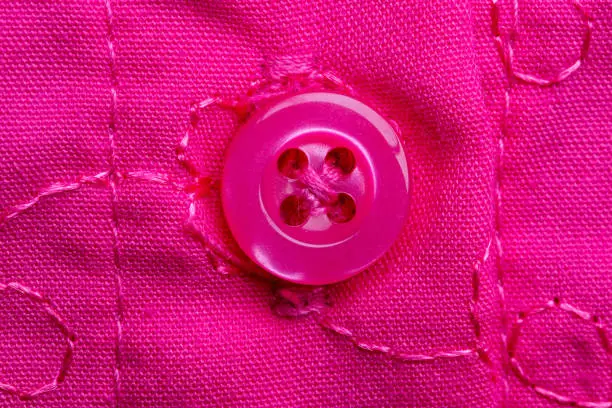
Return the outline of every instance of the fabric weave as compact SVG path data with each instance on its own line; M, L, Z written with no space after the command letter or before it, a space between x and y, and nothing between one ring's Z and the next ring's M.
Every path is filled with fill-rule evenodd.
M612 407L612 351L602 345L612 314L610 150L612 123L612 5L605 1L521 0L515 13L513 1L463 0L458 1L240 0L77 0L45 1L11 0L0 4L0 284L14 282L43 294L77 338L73 361L63 384L26 402L17 398L52 382L62 364L66 342L51 314L16 291L0 291L0 383L18 388L18 393L0 389L0 407L471 407L557 408L562 402L595 407ZM316 71L333 73L400 128L411 172L412 193L409 219L400 238L381 260L354 279L315 292L315 303L304 309L307 296L260 275L228 267L222 253L242 257L224 222L218 191L197 198L193 220L216 250L210 251L184 229L192 194L176 188L194 180L176 160L176 147L189 124L191 104L219 95L229 99L243 96L255 80L281 81L285 76ZM187 153L199 172L217 181L223 167L224 153L239 122L231 111L210 105L190 137ZM586 59L560 83L545 87L511 76L516 72L552 79L580 58L587 22L578 11L586 10L594 23ZM497 10L502 51L512 44L512 66L499 53L492 10ZM511 369L513 358L524 372L524 378ZM585 318L577 318L566 305L578 308ZM549 301L551 306L540 314L531 314Z

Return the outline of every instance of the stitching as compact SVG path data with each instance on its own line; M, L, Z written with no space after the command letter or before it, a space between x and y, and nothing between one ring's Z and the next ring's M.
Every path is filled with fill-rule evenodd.
M114 47L115 34L114 23L114 18L110 0L105 0L107 23L107 31L106 36L109 53L110 83L111 102L108 128L109 152L109 164L108 185L111 195L114 275L116 288L116 309L115 316L117 333L116 334L115 357L114 380L115 406L120 407L121 376L122 354L121 345L123 333L123 285L120 266L119 231L118 208L117 209L118 196L117 189L116 146L115 141L117 122L117 103L118 77L116 55Z
M474 263L474 267L472 275L472 298L470 304L470 319L478 342L481 338L482 326L478 317L479 315L479 309L481 277L481 267L488 261L490 254L490 248L493 240L490 240L486 248L482 258Z
M472 324L476 341L476 350L478 351L480 360L493 370L493 365L488 350L483 343L482 338L482 324L479 317L479 309L481 290L481 269L490 257L490 250L493 243L493 239L490 239L486 247L482 258L474 263L472 274L472 298L470 302L469 318Z
M556 73L550 78L544 78L535 74L526 73L515 70L514 65L514 52L511 39L516 36L516 22L518 14L518 0L513 0L513 6L514 24L509 33L505 36L501 33L499 24L500 8L501 0L492 0L492 28L495 42L498 48L499 53L508 76L524 83L545 87L556 84L561 82L577 71L587 58L592 36L594 24L594 20L588 11L579 0L571 0L572 4L579 14L584 26L584 30L578 58L572 64Z
M188 192L189 201L185 226L186 232L202 245L205 250L221 259L232 267L236 267L247 272L258 273L260 268L250 262L245 261L239 257L214 245L202 230L195 224L197 204L198 200L210 193L211 190L218 188L218 183L209 176L200 174L195 164L188 158L189 142L206 110L216 106L222 109L232 111L241 123L247 120L261 103L277 96L284 95L289 92L296 92L323 86L327 89L340 89L349 94L353 94L353 89L336 76L328 72L313 71L305 74L296 74L284 77L279 81L267 79L261 79L251 82L243 98L226 99L218 96L207 98L190 106L188 126L176 149L176 157L178 162L194 180L195 190Z
M325 316L321 316L317 321L323 328L328 330L349 340L355 346L360 349L386 355L398 361L414 363L421 362L427 362L444 359L445 360L461 358L472 356L480 357L483 351L475 348L471 348L459 350L445 351L438 351L427 354L413 354L396 350L388 346L377 344L364 340L353 334L351 330L337 325L329 321Z
M183 192L187 191L195 187L191 185L187 184L182 184L172 179L172 177L168 175L147 171L133 171L131 172L122 173L118 172L116 173L117 177L120 181L129 179L133 179L145 181L173 187L176 191Z
M82 176L72 182L59 182L53 183L40 191L33 197L29 200L4 210L0 215L0 226L28 210L40 202L44 198L59 194L78 190L85 185L94 184L105 183L110 172L106 171L96 175L90 176Z
M178 161L194 179L194 183L180 184L167 175L146 171L120 173L115 167L116 89L117 80L112 41L112 15L109 0L106 0L109 17L109 49L111 53L112 97L109 134L111 170L91 176L82 176L75 181L54 183L42 190L30 200L12 207L0 217L0 226L36 205L42 198L77 190L86 185L102 185L110 188L113 195L113 211L116 203L117 184L127 179L136 179L170 186L188 195L189 200L187 228L209 253L228 262L230 266L242 269L253 268L237 257L215 247L195 225L196 201L218 188L218 183L210 177L200 175L195 166L187 157L190 136L197 126L203 110L214 105L234 111L240 120L246 120L260 102L288 92L308 88L315 84L353 94L353 89L329 72L313 73L295 78L285 78L281 84L266 80L254 81L248 91L246 99L225 100L218 97L210 98L191 106L189 126L176 150ZM475 263L472 278L473 291L470 306L470 319L473 324L477 347L447 351L438 351L427 354L411 354L364 340L355 335L347 328L336 325L321 315L323 306L294 303L291 310L284 316L303 315L313 313L318 313L317 323L323 328L347 339L356 347L363 350L383 354L397 360L414 363L474 356L491 366L487 348L481 347L481 325L478 319L478 306L480 299L480 280L481 266L489 260L491 244L495 243L499 254L498 263L501 259L502 250L499 232L499 210L501 202L501 164L504 152L503 139L506 132L510 100L510 79L505 95L506 100L502 125L502 134L498 141L498 166L496 170L496 216L494 236L489 242L481 259ZM541 395L553 398L560 402L569 401L585 408L608 408L607 403L574 402L534 384L533 389ZM498 267L498 287L504 321L506 316L503 287L503 278ZM610 349L608 338L601 322L595 322L602 342L608 353ZM116 396L118 405L120 350L117 346ZM121 306L118 304L118 346L121 338ZM505 350L508 350L506 334L502 331L501 335ZM114 236L118 236L117 219L114 215ZM513 369L518 365L518 361L512 361ZM494 9L497 9L497 1L493 0ZM495 21L492 27L495 35L496 25ZM118 264L118 247L115 258ZM117 272L119 288L121 281ZM507 392L507 372L505 380ZM496 41L501 40L497 34ZM280 293L280 297L287 297Z
M469 315L474 331L476 339L476 343L475 347L462 349L413 354L397 350L385 345L377 344L371 342L354 335L350 329L334 324L319 310L315 310L320 316L317 321L323 328L336 334L346 338L356 347L363 350L383 354L398 361L410 363L427 362L438 360L449 360L473 356L477 358L492 369L493 364L489 354L489 350L482 342L482 326L478 316L479 312L481 268L490 259L490 249L494 239L490 239L483 256L479 261L475 262L472 277L472 287L473 289Z
M492 35L504 68L506 79L500 134L497 140L497 163L494 181L495 226L493 239L497 250L497 286L500 305L501 322L500 327L500 336L503 350L509 350L508 335L508 319L504 288L503 263L503 247L501 235L501 213L503 202L502 184L505 154L504 143L509 137L509 124L511 101L511 92L515 80L524 83L544 87L559 83L566 79L580 67L587 57L592 35L594 22L590 14L582 5L579 0L572 0L572 3L577 10L584 22L585 26L579 57L573 64L559 72L549 79L543 78L536 75L520 72L514 69L514 53L511 39L516 37L516 28L519 9L518 0L512 0L513 22L510 33L503 35L500 29L500 8L501 0L492 0L491 6ZM503 378L504 387L503 403L505 407L510 392L508 380L510 369L516 374L512 361L507 360L509 356L502 354ZM544 396L547 392L541 392L541 386L535 391ZM555 401L564 403L560 396ZM556 394L552 393L549 397L554 399Z
M0 215L0 227L19 215L26 212L46 198L66 193L78 191L85 186L100 186L106 189L110 187L111 171L105 171L95 175L87 176L81 176L70 182L55 182L44 188L31 198L21 203L16 204L2 211ZM147 171L138 171L122 173L115 170L115 184L131 179L146 181L159 184L171 186L176 190L182 192L191 191L194 187L189 184L182 184L173 180L167 175L155 173Z
M328 210L338 199L339 194L332 188L332 184L336 183L339 179L340 174L337 172L324 169L320 174L311 167L309 166L299 174L298 179L304 187L303 192L310 199L313 204L313 209L310 211L314 213L316 209Z
M273 80L280 81L289 74L295 74L299 75L305 72L311 72L315 70L317 64L316 61L316 57L311 53L298 54L300 55L284 55L268 57L262 66L265 77L270 78Z
M208 98L202 102L191 104L190 111L189 122L187 128L183 137L176 148L176 158L179 163L195 181L186 190L189 199L185 227L186 232L202 245L207 252L223 260L229 264L243 270L250 271L255 271L255 267L241 259L241 258L214 245L206 235L197 225L195 221L197 213L197 201L208 195L214 189L218 190L218 183L208 176L200 174L196 166L187 156L191 135L197 128L198 124L202 117L202 112L208 108L218 104L223 107L227 107L224 102L219 98Z
M277 315L283 317L290 317L292 318L306 316L312 313L321 313L329 304L329 297L324 287L306 287L296 286L284 287L273 287L273 292L274 298L271 307L272 311Z
M594 401L581 401L558 393L545 387L539 385L528 377L525 373L516 355L517 344L520 337L522 326L527 319L534 316L556 308L590 324L594 325L601 344L604 350L608 355L612 356L612 350L606 328L601 318L598 316L579 309L567 303L562 301L558 298L554 298L543 305L532 308L525 312L519 312L515 318L512 330L510 334L507 351L512 371L522 384L532 389L541 396L560 404L583 408L612 408L612 401L592 402Z
M496 283L500 305L500 338L503 349L507 350L507 308L505 298L503 268L503 246L501 238L501 209L503 201L502 187L504 150L504 141L508 136L508 121L510 113L511 79L511 59L504 60L505 53L501 51L501 49L505 47L499 31L499 11L498 0L493 0L492 19L492 28L495 40L499 47L506 70L507 84L504 95L505 101L503 108L501 124L501 131L497 140L497 155L495 172L494 177L494 224L493 241L495 245L497 253L496 262L497 278ZM502 352L502 379L503 385L502 406L506 406L510 390L509 383L509 371L507 362ZM514 0L514 16L515 22L518 14L518 5L517 0Z
M66 350L64 353L60 367L56 376L51 382L33 391L22 391L12 385L0 383L0 391L17 397L21 400L28 401L33 399L41 395L55 390L64 382L73 360L76 337L65 321L52 305L51 301L41 294L18 283L13 282L6 284L0 284L0 292L9 291L13 291L25 297L34 303L43 307L44 312L49 316L66 340Z
M502 120L501 131L498 138L497 167L495 173L495 177L494 186L495 190L494 199L495 212L494 219L494 234L493 239L496 247L497 255L496 261L497 279L496 283L500 305L500 336L502 347L507 348L507 331L508 327L507 316L507 306L505 297L504 282L503 259L504 254L501 233L501 216L503 201L502 185L504 156L505 152L504 147L504 141L508 136L508 129L507 125L510 112L510 99L511 85L508 85L505 92L505 101ZM504 404L506 403L510 391L509 386L507 362L502 359L503 371L502 379L504 387Z
M201 244L206 251L221 259L231 265L245 271L254 272L256 271L256 267L248 263L232 253L226 251L214 245L204 232L199 228L195 222L196 216L196 209L199 196L194 193L189 193L188 215L186 220L185 231L189 234L197 241ZM222 265L218 265L218 268Z
M200 112L215 105L223 109L233 111L241 123L247 120L259 105L273 98L296 92L321 88L334 91L340 91L349 95L355 95L354 89L334 74L326 71L314 71L306 73L295 73L270 79L260 79L252 82L243 98L226 99L219 97L210 97L198 103L193 104L190 110L190 119L188 128L178 146L176 152L178 161L192 177L200 177L195 165L186 157L191 133L195 130L201 117ZM284 317L295 317L313 313L319 314L317 321L321 327L338 335L345 337L359 349L383 354L396 360L404 362L423 362L444 359L454 359L475 356L489 365L491 364L487 349L480 346L465 349L414 354L396 350L388 346L372 343L355 336L348 328L342 327L331 322L326 317L321 315L321 307L309 307L296 301L295 296L286 296L286 292L278 291L277 303L273 303L273 311ZM195 212L195 204L197 197L193 196L191 200L189 213L191 222ZM203 242L205 248L209 247L210 243L201 231L197 230L199 240ZM475 317L473 321L476 332L480 335L479 325ZM487 248L483 263L488 259L489 252ZM478 294L478 282L474 292ZM275 309L279 304L283 307L279 310ZM394 127L400 128L393 121ZM480 272L477 266L476 275ZM312 183L304 183L310 187ZM193 222L188 223L194 228ZM314 288L315 293L320 288Z

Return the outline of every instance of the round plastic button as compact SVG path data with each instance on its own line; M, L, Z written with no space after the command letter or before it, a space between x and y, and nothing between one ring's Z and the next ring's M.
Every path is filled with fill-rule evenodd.
M238 132L228 149L222 182L222 198L224 213L231 231L242 250L262 268L283 279L297 283L317 285L333 283L349 278L369 266L389 248L403 227L409 203L409 178L406 160L399 138L391 125L367 105L351 97L330 92L311 92L291 96L276 102L255 114Z

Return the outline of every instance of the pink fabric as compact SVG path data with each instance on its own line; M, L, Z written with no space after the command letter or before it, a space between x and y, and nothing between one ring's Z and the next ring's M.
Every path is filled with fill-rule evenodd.
M612 69L612 7L608 1L521 1L515 11L512 1L439 1L435 2L280 0L190 1L160 0L42 1L16 0L0 4L0 243L0 407L533 407L556 407L563 403L599 408L612 406L612 361L607 324L612 318L610 153ZM216 182L223 165L223 154L238 124L233 111L209 105L191 135L185 155L197 165L191 175L176 161L176 146L188 129L190 104L218 95L231 100L245 94L253 80L266 79L278 85L289 74L313 73L313 69L333 73L400 127L411 170L413 192L410 217L400 238L382 260L356 278L324 289L293 289L251 272L225 227ZM204 233L202 238L185 230L186 218ZM210 176L195 183L195 173Z

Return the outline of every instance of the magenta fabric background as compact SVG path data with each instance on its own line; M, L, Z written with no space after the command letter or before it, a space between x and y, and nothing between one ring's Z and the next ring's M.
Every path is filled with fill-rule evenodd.
M0 407L543 407L558 407L565 397L579 406L612 407L612 356L601 340L612 317L612 272L610 267L612 87L612 6L608 1L586 0L581 5L592 15L593 31L586 61L559 84L543 86L511 78L516 71L553 79L580 56L586 24L572 1L520 0L516 16L511 1L501 1L499 23L503 38L513 43L513 70L508 73L496 46L491 2L485 1L235 0L231 1L159 0L43 1L17 0L0 4L0 215L0 285L15 282L45 295L76 336L74 358L63 385L28 402L1 391ZM187 183L189 176L177 163L175 148L187 128L190 104L213 95L240 97L254 79L278 77L315 68L333 72L379 111L399 124L412 173L412 208L402 236L380 261L356 278L324 289L328 303L316 298L328 329L316 312L297 317L279 317L278 283L229 268L183 229L190 197L167 183L107 176L145 171ZM0 382L30 392L55 379L66 348L65 340L44 307L13 290L0 291ZM189 153L200 171L218 179L225 150L238 123L229 112L211 108L203 118L189 145ZM215 248L224 253L239 253L224 224L218 193L198 200L196 221ZM521 312L527 312L514 355L530 381L523 381L510 367L507 349L514 347L513 324ZM585 312L590 323L556 307L535 316L528 313L556 298ZM63 189L80 180L75 189L32 201L41 192ZM398 354L437 356L431 361L407 361ZM474 319L470 317L475 286L479 290ZM351 331L350 337L332 331L329 326ZM370 345L386 346L382 352L363 349ZM99 175L99 181L79 178Z

